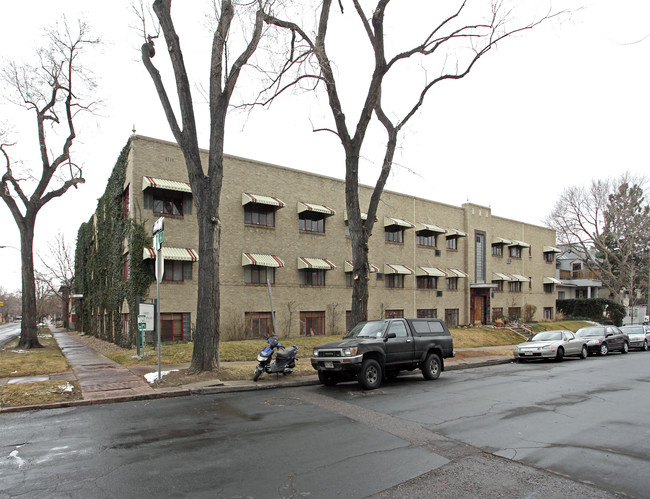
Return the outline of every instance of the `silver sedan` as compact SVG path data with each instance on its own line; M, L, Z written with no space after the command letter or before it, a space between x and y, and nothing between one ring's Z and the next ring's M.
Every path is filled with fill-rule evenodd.
M650 330L646 329L646 326L642 325L629 325L618 328L629 336L629 349L636 348L646 351L648 350L650 341Z
M524 343L517 345L514 350L514 358L520 362L530 359L554 359L561 362L565 356L578 356L582 359L586 359L588 355L587 342L582 338L578 338L571 331L565 330L556 330L552 331L546 331L538 333Z

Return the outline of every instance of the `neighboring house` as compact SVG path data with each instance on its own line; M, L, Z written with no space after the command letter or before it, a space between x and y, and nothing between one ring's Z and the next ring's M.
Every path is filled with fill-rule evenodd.
M220 264L222 338L259 337L273 330L267 279L270 283L279 335L342 333L349 326L352 279L351 251L345 209L345 184L342 180L237 157L225 155L220 214L222 224ZM527 305L535 306L534 320L554 319L556 294L555 261L555 230L494 216L490 208L469 203L457 207L386 190L383 194L370 242L369 317L440 317L450 326L490 323L501 317L521 318ZM187 340L195 321L198 271L198 240L196 214L182 153L176 144L136 135L131 138L123 185L122 208L125 217L144 222L149 236L154 220L165 216L164 245L165 273L161 288L163 340ZM135 314L125 299L119 311L124 321L106 319L107 309L94 308L92 323L102 328L119 328L124 338L136 330ZM129 286L129 264L136 257L152 268L156 253L149 247L129 248L126 239L120 256L124 262L124 285ZM373 189L360 187L361 206L366 206ZM431 184L431 197L446 186ZM156 296L155 283L145 297ZM98 215L88 222L98 227ZM202 151L206 165L208 151Z
M587 299L592 298L605 297L606 291L601 281L595 273L588 269L585 263L584 255L577 251L562 247L560 248L556 261L557 272L556 276L562 283L557 285L558 299Z

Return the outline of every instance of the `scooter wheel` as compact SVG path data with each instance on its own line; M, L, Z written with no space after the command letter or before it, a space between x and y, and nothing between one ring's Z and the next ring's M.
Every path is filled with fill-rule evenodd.
M254 382L258 381L259 377L261 376L262 372L262 371L258 369L260 368L256 368L254 373L253 380Z

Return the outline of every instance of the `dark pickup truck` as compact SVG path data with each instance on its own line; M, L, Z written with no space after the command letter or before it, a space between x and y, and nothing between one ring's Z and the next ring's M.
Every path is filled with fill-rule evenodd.
M326 386L333 386L340 382L356 379L363 388L369 390L378 388L383 379L397 376L400 370L412 371L417 368L421 369L424 377L430 380L437 379L444 368L444 358L454 357L452 336L443 321L439 319L386 319L359 323L341 341L315 346L311 359L312 367L318 371L319 380Z

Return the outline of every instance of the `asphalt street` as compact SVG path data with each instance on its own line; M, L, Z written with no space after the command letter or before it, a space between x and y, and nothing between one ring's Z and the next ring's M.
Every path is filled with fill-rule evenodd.
M21 322L16 322L14 323L10 323L0 324L0 346L1 346L15 338L20 337L21 327Z
M371 392L361 391L356 383L327 388L318 386L112 404L0 415L0 498L22 495L45 497L184 497L264 498L271 497L480 497L615 497L615 493L645 498L650 487L647 470L650 455L647 425L650 388L646 379L650 353L632 353L558 363L514 364L446 372L437 381L424 381L421 376L404 377Z

